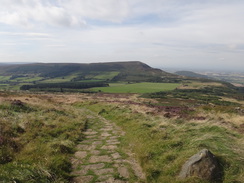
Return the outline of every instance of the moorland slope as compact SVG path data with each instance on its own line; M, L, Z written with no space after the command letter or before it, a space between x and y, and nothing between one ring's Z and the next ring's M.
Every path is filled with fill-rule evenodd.
M86 182L112 181L124 183L129 182L134 182L201 183L210 182L197 177L190 177L184 180L179 180L179 174L182 166L188 158L203 149L209 149L216 157L221 169L221 178L215 181L222 183L241 183L244 178L244 135L244 90L225 82L176 76L154 68L140 62L120 62L118 63L79 64L38 64L14 65L1 67L0 78L0 137L0 182ZM19 91L19 89L29 86L29 91ZM84 90L85 86L90 88Z

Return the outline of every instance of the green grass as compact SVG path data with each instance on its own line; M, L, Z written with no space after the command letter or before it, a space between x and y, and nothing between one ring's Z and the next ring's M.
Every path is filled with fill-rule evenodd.
M11 76L0 76L0 81L5 81L9 80Z
M45 78L41 77L24 77L22 78L18 78L17 81L20 82L31 82L38 81Z
M172 90L176 88L180 84L170 83L153 83L145 82L143 83L135 83L131 84L125 83L112 83L111 82L110 87L104 87L92 88L93 91L100 91L108 93L150 93L155 92Z
M97 79L104 80L111 79L119 74L121 72L117 72L115 71L113 72L103 72L100 74L93 77L93 79Z
M74 74L72 75L61 77L54 78L50 79L46 79L40 82L41 83L53 83L64 82L68 82L77 77L78 76ZM113 76L114 73L112 73L108 72L110 73L105 73L98 75L95 76L86 80L79 80L79 82L96 82L103 81L107 79L108 79Z
M76 75L72 75L68 76L60 77L50 79L46 79L40 82L41 83L56 83L63 82L67 82L71 81L71 78L72 80L75 76Z
M224 170L224 183L235 182L241 182L244 173L243 148L240 142L243 141L243 136L225 128L216 125L214 120L207 123L203 123L189 122L183 119L168 119L157 116L135 112L128 105L124 106L113 104L87 102L86 104L82 103L81 107L85 107L101 115L122 128L126 135L122 138L123 146L129 149L135 154L146 174L147 180L149 182L165 182L169 183L182 182L188 183L205 182L195 178L191 178L184 181L178 180L178 175L182 166L187 159L200 150L204 148L208 148L213 153L217 156Z
M17 82L19 83L28 82L38 81L44 78L40 77L18 77L20 78L10 79L7 81L11 82Z
M103 82L105 80L92 79L90 80L81 80L77 82L85 83L98 82Z
M0 89L7 89L5 88L9 85L7 84L0 84Z
M44 97L40 98L32 97L28 98L26 95L27 100L32 102L39 101L34 104L25 104L22 106L14 105L9 102L0 102L0 137L1 141L0 146L0 182L60 182L68 182L72 178L69 174L71 170L71 164L69 159L75 151L75 147L78 141L82 139L82 131L85 127L86 123L86 115L71 106L61 105L49 100Z
M238 113L233 114L216 106L209 105L210 109L205 106L195 107L196 113L201 115L210 113L212 115L204 115L207 119L203 121L192 120L181 118L165 118L162 113L148 113L145 111L140 112L140 106L124 103L124 105L113 103L100 102L91 95L91 102L87 97L85 101L81 96L75 98L72 94L70 99L75 100L81 100L71 105L56 102L55 95L29 95L5 93L1 92L1 97L5 99L0 101L0 182L69 182L71 178L69 174L71 170L71 164L69 159L74 153L76 144L83 138L82 131L96 120L101 120L98 118L86 118L92 114L89 110L94 112L109 120L117 125L126 133L121 138L121 151L125 148L130 149L140 163L147 177L147 182L188 183L197 183L204 182L195 178L191 178L184 181L178 180L178 175L182 166L187 159L200 150L207 147L219 160L224 171L223 183L241 183L244 177L244 151L243 142L244 136L235 129L220 124L221 117L225 116L223 111L231 115L226 119L230 121L237 117ZM25 103L22 105L13 105L11 101L15 98L20 98ZM69 95L58 96L59 101L62 99L69 101ZM116 83L117 87L125 85ZM226 108L230 106L223 106Z

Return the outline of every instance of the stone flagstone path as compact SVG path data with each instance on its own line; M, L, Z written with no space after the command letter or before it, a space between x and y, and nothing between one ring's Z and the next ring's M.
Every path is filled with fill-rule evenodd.
M72 159L71 159L73 171L72 173L75 177L72 182L75 183L121 183L138 182L142 183L146 182L145 177L139 165L133 158L129 153L122 152L119 146L120 142L121 131L116 127L108 121L100 116L96 116L95 113L93 116L89 116L88 128L86 132L84 132L85 136L85 140L81 141L77 147L77 151Z

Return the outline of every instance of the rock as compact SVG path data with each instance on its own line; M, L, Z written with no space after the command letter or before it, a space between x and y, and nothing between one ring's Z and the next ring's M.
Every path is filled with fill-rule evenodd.
M105 145L101 147L101 149L108 150L113 150L117 149L117 146L115 145Z
M111 155L113 159L117 159L121 158L120 154L118 152L111 154Z
M74 178L73 183L90 183L93 179L94 177L90 175L86 176L79 176Z
M211 181L216 180L220 180L222 176L222 173L216 158L215 157L208 149L203 149L198 153L194 155L183 165L180 173L179 176L182 179L193 176L195 176L205 180Z
M109 163L113 161L112 160L108 155L104 155L102 156L91 156L89 162L92 163L107 162Z
M101 169L98 170L96 169L93 170L96 175L110 174L111 172L111 174L114 173L114 169L112 168L105 168Z
M75 157L81 159L85 158L87 156L87 152L85 151L78 151L75 153Z
M100 135L103 137L107 137L112 135L106 132L105 132Z
M127 178L129 178L129 172L127 168L125 167L118 167L118 171L120 175L121 176Z
M11 101L11 105L14 106L24 107L24 103L20 100L13 99L15 100Z
M88 135L94 135L98 133L94 131L85 131L87 132L83 132L83 134Z

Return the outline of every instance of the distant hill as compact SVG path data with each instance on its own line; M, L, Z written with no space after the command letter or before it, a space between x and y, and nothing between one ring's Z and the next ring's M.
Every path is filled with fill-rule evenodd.
M113 77L109 78L109 80L114 81L119 81L138 82L142 81L165 82L176 82L180 77L176 75L168 73L159 69L152 68L146 64L138 61L131 61L127 62L118 62L96 63L85 64L75 63L42 63L28 64L14 65L0 66L0 75L35 75L40 77L51 78L70 76L72 75L75 77L71 78L76 81L87 79L91 79L98 78L98 75L105 74L113 73Z
M178 71L174 73L181 76L191 77L198 78L211 79L211 78L205 75L200 74L190 71Z
M31 64L27 62L0 62L0 66L5 65L13 65L26 64Z

